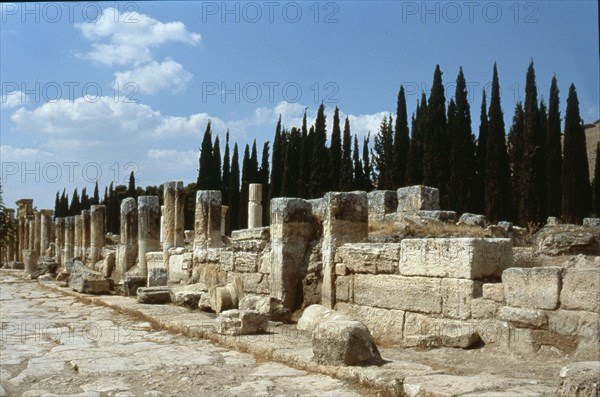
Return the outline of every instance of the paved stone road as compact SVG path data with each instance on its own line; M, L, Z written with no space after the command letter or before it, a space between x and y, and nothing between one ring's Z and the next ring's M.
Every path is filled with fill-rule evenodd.
M370 395L347 386L341 381L322 375L312 374L275 363L257 361L253 356L222 348L208 342L152 329L150 324L118 313L108 308L83 304L74 298L42 287L36 282L21 279L0 271L0 396L143 396L349 396Z

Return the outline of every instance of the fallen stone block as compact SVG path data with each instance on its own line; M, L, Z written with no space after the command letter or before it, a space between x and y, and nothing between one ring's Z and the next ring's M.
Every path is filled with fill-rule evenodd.
M378 365L383 363L380 353L367 327L359 321L346 319L329 319L321 322L315 329L312 334L312 340L313 358L317 363L327 365Z
M125 274L123 281L123 294L126 296L136 296L138 288L142 287L146 287L147 283L147 277L137 275Z
M600 228L600 218L584 218L583 221L583 226L595 228Z
M418 219L421 221L432 221L446 223L455 223L457 215L455 211L429 210L421 210L416 213L417 220ZM404 220L408 218L403 217Z
M426 239L404 239L401 243L401 253L399 265L399 274L407 276L443 277L451 278L480 279L491 276L500 276L503 270L511 266L513 261L512 244L510 239L464 238L430 238Z
M553 310L558 306L561 280L561 275L562 269L558 267L539 267L535 268L511 268L504 271L502 275L502 283L504 287L504 294L507 304L511 306L528 308Z
M111 289L113 282L102 274L88 268L79 260L73 259L65 263L65 267L69 274L68 283L69 287L74 290L83 293L97 294L108 293Z
M288 308L284 307L281 301L273 297L267 296L249 295L245 295L240 301L238 306L240 310L253 310L258 312L258 313L266 315L270 321L287 322L291 320L292 313Z
M589 361L587 362L578 362L570 364L562 368L559 374L560 381L556 393L556 397L596 397L600 395L600 361Z
M267 331L268 325L268 319L266 315L256 312L257 311L232 309L223 312L218 315L216 321L216 329L219 334L230 335L241 335L263 333Z
M204 292L198 284L193 284L178 290L172 290L172 294L171 299L174 304L178 306L182 306L192 308L198 308L201 297Z
M499 310L499 319L510 323L518 327L539 328L545 328L548 324L548 318L546 312L540 310L505 306Z
M418 185L414 186L404 187L397 190L398 205L397 210L399 212L415 212L421 210L440 210L439 189L426 186Z
M569 269L565 271L562 282L562 288L560 296L561 306L566 309L583 310L600 313L600 268L584 268L582 269Z
M403 338L405 347L418 347L424 349L430 349L442 347L463 348L469 348L481 340L474 323L470 322L440 318L434 318L420 314L407 312L405 316Z
M25 267L24 262L12 261L7 264L6 268L10 269L19 270L23 270Z
M296 328L299 330L313 332L319 324L326 319L336 319L345 320L351 319L349 316L319 304L313 304L305 309L302 314L302 315L298 321Z
M576 338L577 344L575 354L578 359L595 359L600 357L600 315L596 313L584 311L577 311L560 309L548 313L548 327L549 331L563 336Z
M138 288L137 293L137 298L139 303L148 304L165 304L171 302L171 289L163 286L155 286L153 287L142 287Z
M483 215L474 214L468 213L463 213L460 217L458 223L458 225L465 225L472 226L485 227L486 223L486 217Z
M538 231L534 238L537 243L537 251L549 255L572 254L570 255L585 254L593 255L600 253L600 243L595 238L593 233L586 227L571 225L566 225L562 226L547 226Z

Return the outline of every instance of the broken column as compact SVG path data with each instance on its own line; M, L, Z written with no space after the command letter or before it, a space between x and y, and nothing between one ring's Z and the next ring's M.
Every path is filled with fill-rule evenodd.
M121 202L120 213L120 243L118 247L117 256L116 271L114 275L115 280L119 281L124 274L135 265L138 253L138 215L136 202L134 198L128 197Z
M286 308L294 311L301 302L296 301L299 282L306 251L314 233L312 206L308 201L296 198L276 198L271 201L271 244L272 248L271 259L271 296L280 300Z
M89 254L90 242L90 210L81 210L82 226L81 244L82 248L82 258L85 258Z
M55 262L59 264L60 266L64 266L65 261L63 253L64 245L64 241L65 219L61 217L55 219Z
M323 268L322 305L331 308L335 307L335 255L337 248L344 244L365 241L368 236L368 201L366 192L351 192L347 193L335 192L330 192L325 195L327 205L323 230L322 257Z
M220 191L216 190L202 190L196 192L195 225L194 250L210 247L221 246L221 205L222 195Z
M40 254L45 255L52 241L52 218L54 211L50 209L43 209L40 211L41 215L41 224L40 247Z
M38 254L37 251L33 250L23 250L23 257L24 267L26 274L30 276L36 273L37 267Z
M34 214L33 226L34 228L34 241L33 248L38 254L38 256L41 252L40 248L41 246L41 214L39 211L35 211Z
M70 216L65 218L64 248L63 253L65 262L70 260L74 258L74 217Z
M100 254L105 243L106 225L106 207L103 205L92 205L90 211L90 264L92 268L100 259Z
M184 216L183 181L171 181L165 182L164 187L163 238L163 249L166 254L170 248L184 246Z
M21 199L16 201L17 207L18 231L18 238L17 255L18 261L22 261L23 257L22 250L29 248L28 242L29 236L27 229L27 216L32 214L33 199Z
M138 199L138 259L139 263L138 268L140 276L147 276L147 268L146 253L160 251L160 243L159 239L160 229L160 220L161 218L159 200L159 196L140 196Z
M27 218L27 240L28 244L27 246L29 250L34 250L35 246L35 216L30 214Z
M227 229L227 218L229 206L221 206L221 235L224 236L226 235Z
M8 219L8 221L12 223L15 227L13 230L13 239L8 244L6 251L6 262L17 261L16 254L16 250L15 250L17 242L18 236L18 230L15 229L19 226L15 224L15 209L11 208L6 208L6 212Z
M74 219L74 247L73 249L75 258L82 258L82 244L81 240L82 234L82 219L81 215L77 215L73 217Z
M160 240L161 244L164 240L163 238L164 228L164 215L163 217L164 211L164 205L162 206L160 206L160 215L161 213L160 220Z
M248 229L262 227L262 184L252 183L254 184L249 184L249 191L248 214Z

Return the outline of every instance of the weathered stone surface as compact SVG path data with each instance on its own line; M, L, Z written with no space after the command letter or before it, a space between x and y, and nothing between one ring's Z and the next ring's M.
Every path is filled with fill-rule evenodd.
M45 274L55 274L58 267L58 264L54 260L54 259L48 256L39 256L37 260L35 271L29 275L33 279L37 278Z
M559 374L560 380L556 393L556 397L598 397L600 394L600 361L589 361L587 362L579 362L570 364L562 368Z
M218 265L211 263L204 263L197 265L198 271L198 278L197 282L204 288L207 290L217 286L222 286L226 285L228 281L227 276L232 272L226 272L219 269ZM233 277L232 277L230 281L233 281Z
M37 268L38 252L34 250L25 249L27 250L22 250L22 253L24 261L24 266L26 274L31 277L37 272Z
M595 359L600 357L600 315L596 313L581 311L576 311L560 309L548 313L548 328L550 332L569 337L575 337L577 341L576 356L580 359Z
M568 254L575 255L580 253L594 255L600 253L600 243L596 239L594 235L590 229L585 227L572 225L564 225L560 226L546 226L536 233L534 237L538 251L548 255L555 255Z
M147 276L133 275L126 274L123 278L123 294L126 296L136 296L138 288L142 287L146 287L147 283Z
M234 271L239 272L246 272L244 273L256 272L258 268L259 254L256 252L247 252L239 251L234 253Z
M552 216L551 216L547 218L546 225L551 226L555 226L562 225L563 223L559 218Z
M109 292L113 283L101 273L88 268L80 261L75 259L66 262L65 267L69 274L68 284L71 289L83 293L100 294Z
M163 267L153 267L148 269L147 283L148 287L152 287L165 286L167 285L168 279L167 269Z
M404 311L377 308L345 303L337 301L336 306L336 310L360 321L368 327L374 339L378 343L402 343L403 339L404 315Z
M583 221L583 226L596 228L600 228L600 218L584 218Z
M406 277L394 275L377 276L358 274L354 276L354 303L361 305L426 313L442 313L441 279L425 277Z
M166 254L170 248L175 247L183 246L184 242L184 198L183 181L168 181L163 184L164 193L163 228L163 252ZM165 254L165 260L167 259Z
M290 321L292 314L290 310L284 307L278 299L269 296L249 295L245 295L240 301L238 306L240 310L253 310L259 313L267 316L270 321L275 321L286 322Z
M495 301L500 303L504 303L504 285L501 283L484 283L482 287L483 298Z
M179 306L183 306L191 308L198 308L200 300L204 292L198 284L193 284L179 290L172 291L171 299L174 304Z
M439 318L434 318L420 314L407 312L405 315L404 330L404 345L410 347L417 347L426 349L442 347L446 347L467 348L479 342L481 338L475 328L473 323L469 322Z
M510 332L510 325L506 322L495 319L483 319L474 323L474 328L483 342L487 345L493 345L502 348L509 348Z
M421 210L440 210L439 191L437 188L428 187L426 186L419 185L415 186L404 187L397 190L398 200L397 212L415 212Z
M90 263L95 264L100 258L100 254L104 245L106 237L106 207L103 205L92 205L90 209L90 253L89 255Z
M396 191L384 190L378 190L367 193L368 201L369 222L381 221L384 219L384 215L395 212L398 206L398 195Z
M581 269L569 269L565 271L562 282L562 288L560 296L561 307L568 309L581 310L585 310L600 313L600 268L585 268Z
M498 318L504 321L506 321L517 326L536 328L545 328L548 324L548 317L546 312L540 310L523 308L505 306L500 309Z
M471 317L471 304L473 299L481 297L482 295L481 283L472 280L445 278L441 282L442 306L442 312L445 317L461 319L467 319Z
M311 205L312 213L318 222L322 223L325 218L327 206L327 201L325 197L320 197L322 198L306 200Z
M400 244L396 243L349 243L342 246L337 250L336 257L336 262L343 262L347 269L353 273L370 273L374 274L389 273L393 274L397 272L398 263L400 256Z
M268 325L268 320L266 315L254 311L233 309L225 311L217 316L216 323L216 329L218 333L226 335L241 335L262 333L266 332Z
M138 200L138 262L139 260L138 268L141 275L146 276L148 271L148 266L146 256L147 252L156 252L160 251L160 208L158 196L139 196Z
M355 320L327 320L320 323L312 333L312 337L313 359L319 364L332 365L377 365L383 363L380 353L367 327L359 321Z
M183 283L187 282L191 274L193 264L191 252L187 252L177 255L170 255L169 258L168 281L169 284L174 284Z
M194 250L198 250L210 246L214 247L222 245L221 238L221 209L222 195L221 191L215 190L198 190L196 194L195 223Z
M139 303L148 304L163 304L171 302L171 289L161 286L156 286L152 287L141 287L137 289L137 298Z
M313 332L319 324L323 321L326 316L333 316L337 319L351 319L348 316L319 304L314 304L306 308L305 308L296 326L298 330Z
M484 227L486 226L486 217L483 215L474 214L468 213L463 213L460 217L458 223L460 225L464 225Z
M561 280L561 273L562 269L558 267L536 268L511 268L504 271L502 275L502 283L504 287L504 293L507 304L511 306L541 309L554 309L558 306Z
M500 276L503 270L511 266L513 261L512 244L509 239L454 238L435 238L431 239L404 239L401 243L401 253L399 267L400 274L410 276L443 277L475 279L484 278L490 276Z
M248 199L249 197L248 208L248 229L250 229L262 227L262 184L254 183L249 184L249 192Z
M220 268L220 270L230 272L228 271L233 271L234 267L234 252L230 250L225 250L225 249L221 251L221 253L219 262Z
M354 280L353 275L343 276L336 276L336 302L354 302Z
M471 317L474 319L487 319L496 318L498 309L499 309L500 305L499 303L492 300L487 299L483 298L476 298L471 301Z
M431 221L446 223L452 223L456 222L457 214L455 211L429 210L420 210L413 216L409 215L405 215L402 220L408 220L419 221L419 223L427 223Z
M265 227L249 229L243 229L232 231L231 238L232 242L238 241L251 240L257 240L268 241L270 237L270 227Z

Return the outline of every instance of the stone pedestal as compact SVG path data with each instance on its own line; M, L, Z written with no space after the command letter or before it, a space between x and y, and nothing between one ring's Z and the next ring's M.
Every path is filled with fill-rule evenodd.
M106 207L103 205L92 205L90 211L90 264L92 268L100 259L100 254L104 245L106 236Z
M37 263L38 255L37 251L33 250L23 250L23 260L26 274L30 276L36 272L37 268Z
M248 219L248 229L262 227L262 184L250 184L249 187Z
M160 229L160 222L161 218L159 200L159 196L140 196L138 199L138 259L139 263L138 268L140 276L147 277L147 268L146 253L160 251L160 243L159 239Z
M183 186L183 181L171 181L164 183L164 200L163 223L163 250L166 254L170 248L176 247L184 245L184 215L183 211L184 207Z
M214 190L209 191L197 191L196 196L195 223L194 252L199 249L204 249L208 247L216 247L221 245L221 206L222 196L220 191Z

